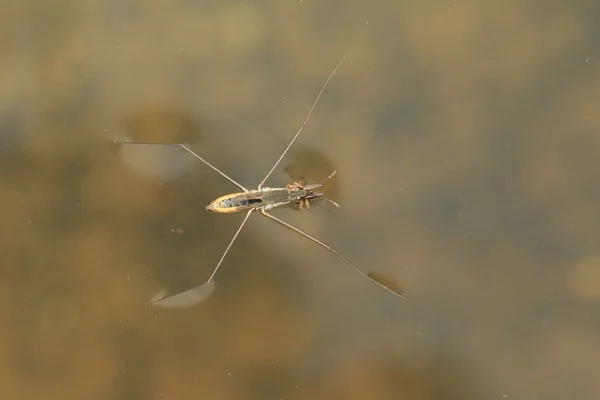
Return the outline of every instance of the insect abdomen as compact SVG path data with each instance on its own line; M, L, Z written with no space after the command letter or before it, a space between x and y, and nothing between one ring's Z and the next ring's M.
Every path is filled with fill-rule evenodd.
M263 200L260 196L252 195L248 193L235 193L219 197L208 205L207 209L214 212L223 213L234 213L248 210L254 208L258 208L262 206Z

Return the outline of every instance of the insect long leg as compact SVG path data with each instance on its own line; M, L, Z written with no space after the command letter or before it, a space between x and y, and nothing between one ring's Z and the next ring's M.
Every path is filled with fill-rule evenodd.
M298 228L270 214L263 209L261 211L264 216L273 220L293 230L320 245L326 249L332 252L349 265L356 271L364 277L386 290L402 298L407 299L403 295L387 286L383 285L382 283L378 282L365 273L357 267L346 258L330 246L316 238L310 235Z
M249 192L246 188L234 180L224 173L190 149L187 145L179 143L168 143L146 142L124 141L117 141L114 143L127 144L155 145L164 146L179 147L185 150L190 153L222 176L241 189L245 192Z
M185 307L193 305L208 297L212 291L212 286L209 293L207 286L211 286L214 285L214 278L220 266L243 227L254 209L248 210L248 212L217 264L209 279L205 282L199 285L180 293L164 298L160 298L152 301L148 304L156 305L168 308Z
M297 132L279 158L265 177L258 186L258 189L261 189L264 184L271 174L281 161L305 127L309 120L321 96L329 82L337 71L343 61L348 54L351 50L350 48L344 55L340 60L325 82L322 86L318 94L309 110L308 114Z
M218 263L210 277L207 282L212 282L220 266L226 255L242 229L254 209L250 209L246 215L240 226L233 237L230 242Z

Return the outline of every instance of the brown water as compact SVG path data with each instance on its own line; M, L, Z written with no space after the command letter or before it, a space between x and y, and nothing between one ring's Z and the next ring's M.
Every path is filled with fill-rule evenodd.
M594 3L441 1L253 2L108 1L3 2L1 20L0 124L1 288L0 393L6 399L597 399L600 395L600 116L599 8ZM364 269L397 281L410 299L404 302L366 281L329 252L257 215L252 216L219 272L213 297L192 309L165 310L144 305L159 288L183 289L206 280L243 217L211 214L203 209L210 200L237 189L194 158L175 149L123 148L110 142L114 138L188 143L246 187L256 186L296 131L322 83L348 47L353 49L326 91L308 127L270 181L271 186L285 185L293 174L316 182L337 169L339 174L325 187L326 194L343 206L332 214L315 205L308 213L276 209L275 214L322 238Z

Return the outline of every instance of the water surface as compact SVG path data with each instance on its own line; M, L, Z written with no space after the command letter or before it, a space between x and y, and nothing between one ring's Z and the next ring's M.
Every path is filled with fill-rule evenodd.
M2 397L30 399L305 399L309 398L382 399L595 399L600 393L597 356L600 352L599 144L600 66L596 5L461 1L283 2L256 2L4 2L0 110L2 237L0 242L2 310ZM190 143L196 151L249 188L261 180L300 125L322 83L348 48L353 49L328 87L305 132L269 182L279 187L298 175L317 182L337 170L325 193L343 207L333 213L316 205L308 213L277 209L277 215L320 237L365 270L397 281L410 299L403 302L360 277L336 257L299 236L257 215L252 216L221 268L212 298L194 308L167 311L144 305L161 288L178 291L206 280L243 217L206 213L206 203L237 188L191 157L175 149L120 148L113 139Z

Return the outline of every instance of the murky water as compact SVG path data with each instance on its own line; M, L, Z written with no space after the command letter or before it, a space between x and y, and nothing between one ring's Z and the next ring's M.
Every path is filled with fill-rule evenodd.
M0 202L3 210L0 241L2 321L0 370L2 399L313 399L317 398L372 399L594 399L600 397L600 214L599 209L600 73L598 6L589 5L530 4L512 0L501 2L283 2L257 2L3 2L0 86ZM214 215L203 210L208 202L237 188L179 149L122 148L113 139L191 143L194 149L248 188L259 182L297 130L322 83L348 47L353 49L326 91L308 127L270 181L271 186L284 185L295 175L318 181L339 170L324 191L343 207L333 212L315 205L308 213L284 209L274 213L325 240L362 268L397 281L410 299L403 302L360 277L335 256L282 227L253 214L218 273L216 290L208 301L186 310L165 310L144 305L154 293L167 286L173 293L206 280L244 216Z

